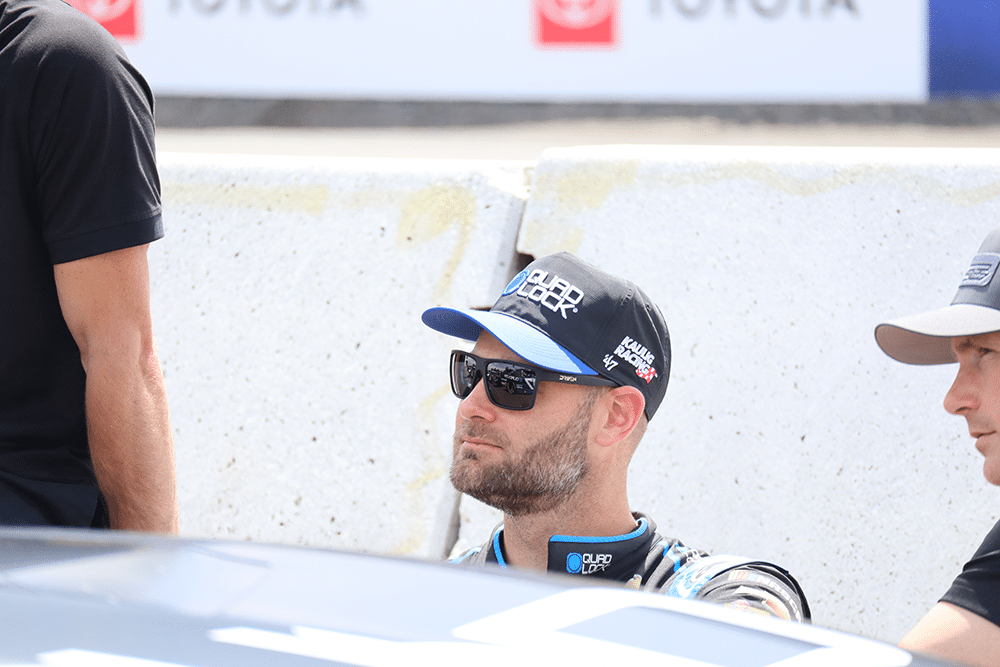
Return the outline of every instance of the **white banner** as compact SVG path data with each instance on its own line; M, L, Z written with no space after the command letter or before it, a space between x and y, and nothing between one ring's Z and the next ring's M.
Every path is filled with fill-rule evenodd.
M609 102L921 102L927 99L927 9L925 0L520 0L162 0L73 0L115 33L157 94L362 99Z

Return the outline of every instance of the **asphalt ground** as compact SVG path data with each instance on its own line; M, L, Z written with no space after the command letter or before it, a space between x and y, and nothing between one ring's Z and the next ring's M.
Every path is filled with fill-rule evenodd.
M958 102L908 106L805 107L797 106L636 107L601 105L527 105L344 103L340 114L326 107L326 113L293 113L296 104L273 101L213 101L157 99L158 151L354 157L383 157L536 160L546 147L617 144L920 147L1000 147L1000 106L991 102Z

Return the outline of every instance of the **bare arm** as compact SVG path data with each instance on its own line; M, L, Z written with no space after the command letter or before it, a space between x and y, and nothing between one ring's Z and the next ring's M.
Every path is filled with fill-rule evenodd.
M86 375L86 410L89 445L98 483L108 503L112 528L173 533L178 531L178 514L173 446L164 383L153 336L150 309L147 246L137 246L54 266L61 311L79 348Z
M1000 667L1000 627L966 609L941 601L933 607L901 641L900 646L905 649L924 652L945 659L979 667Z

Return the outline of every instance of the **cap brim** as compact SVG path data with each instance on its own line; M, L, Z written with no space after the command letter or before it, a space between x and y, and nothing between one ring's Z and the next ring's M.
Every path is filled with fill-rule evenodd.
M484 329L519 356L532 364L556 371L584 375L598 375L578 358L532 325L504 313L435 307L425 311L421 318L426 325L442 333L475 342Z
M951 344L951 338L1000 331L1000 310L973 304L954 304L944 308L894 320L878 325L875 330L876 341L882 350L892 358L905 363L924 365L952 363L956 361Z

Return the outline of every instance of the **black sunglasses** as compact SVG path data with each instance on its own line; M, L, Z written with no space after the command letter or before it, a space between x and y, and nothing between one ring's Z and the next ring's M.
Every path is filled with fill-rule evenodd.
M455 350L451 353L450 363L452 392L462 400L471 393L481 378L486 377L485 389L489 400L498 407L510 410L527 410L533 408L539 381L550 381L591 386L617 386L618 383L599 376L569 374L552 371L528 364L498 359L484 359L467 352Z

